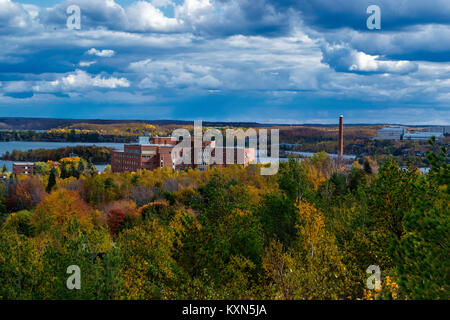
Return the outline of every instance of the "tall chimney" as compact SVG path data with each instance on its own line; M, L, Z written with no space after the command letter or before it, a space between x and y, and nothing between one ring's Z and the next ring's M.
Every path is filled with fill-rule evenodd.
M339 132L338 151L338 160L339 164L342 164L343 158L343 116L341 115L339 119Z

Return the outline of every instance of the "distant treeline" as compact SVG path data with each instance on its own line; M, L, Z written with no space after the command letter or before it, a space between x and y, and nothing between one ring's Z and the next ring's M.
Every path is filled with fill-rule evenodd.
M0 131L0 142L15 141L33 141L56 142L98 142L125 143L133 141L137 138L136 137L130 136L108 135L102 134L96 132L82 133L76 133L72 131L54 133L50 132L38 132L33 130L19 131Z
M74 154L93 163L110 163L111 152L112 148L93 146L76 146L74 147L67 147L55 149L44 149L44 148L26 151L14 150L11 152L6 152L1 158L1 160L18 161L49 161L47 160L57 161L63 158L68 157L72 154Z
M193 125L193 121L181 120L116 120L82 119L69 119L47 118L24 118L4 117L0 117L0 128L6 129L29 130L47 130L55 128L67 127L76 124L85 123L103 125L117 124L138 123L143 123L162 126L173 125L180 126ZM245 127L260 127L264 125L262 124L247 122L204 122L204 126L222 126Z

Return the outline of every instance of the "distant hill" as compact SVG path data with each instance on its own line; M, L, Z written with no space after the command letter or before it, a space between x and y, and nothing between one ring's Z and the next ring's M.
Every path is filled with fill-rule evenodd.
M129 120L114 120L70 119L37 118L20 118L0 117L0 129L25 130L47 130L55 128L64 127L79 123L104 124L127 123L134 123L139 122L153 124L175 124L180 125L190 123L189 121L183 121L161 120L151 121Z
M0 130L4 129L17 130L47 130L57 128L67 127L72 125L81 123L88 124L112 124L135 123L143 123L162 126L173 125L183 126L186 125L193 125L193 121L181 120L112 120L90 119L69 119L47 118L42 118L0 117ZM298 126L317 127L333 127L337 125L339 119L336 119L336 124L268 124L252 122L213 122L203 121L203 126L216 127L222 127L227 126L247 128L269 127L273 126L282 127ZM344 124L349 127L385 125L385 124ZM422 127L424 126L407 125L407 127ZM394 124L398 126L402 124Z
M138 123L143 123L157 125L193 125L193 121L177 120L111 120L89 119L63 119L41 118L22 118L0 117L0 129L21 130L47 130L55 128L65 127L79 123L100 124ZM263 126L262 124L246 122L203 122L203 126L216 126L218 127L223 126L246 127L259 127Z

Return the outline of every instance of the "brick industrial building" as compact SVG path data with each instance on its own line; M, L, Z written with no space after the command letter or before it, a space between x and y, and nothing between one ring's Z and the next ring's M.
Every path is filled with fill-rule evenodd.
M13 174L20 175L33 175L34 173L34 163L28 162L20 162L16 163L13 163Z
M152 170L159 168L166 167L174 169L197 168L201 170L205 169L208 165L221 166L226 166L227 154L231 162L246 165L255 160L255 152L254 148L228 148L224 147L220 148L215 148L215 142L203 142L201 150L209 146L212 150L211 157L215 157L215 154L221 151L223 155L223 160L221 164L210 164L208 159L203 159L202 164L194 164L194 146L192 141L190 151L192 160L188 163L184 163L177 165L177 159L185 158L182 151L177 151L178 154L174 154L174 148L180 141L175 141L170 137L152 137L144 136L138 138L137 143L124 145L124 150L114 150L111 159L111 167L113 172L136 171L141 169ZM238 158L244 160L238 162Z

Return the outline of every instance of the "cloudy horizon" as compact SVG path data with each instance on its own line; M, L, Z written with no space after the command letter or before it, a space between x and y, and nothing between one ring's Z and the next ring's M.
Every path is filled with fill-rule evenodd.
M22 1L0 0L0 117L50 117L61 118L151 120L165 119L275 123L335 123L338 116L343 114L347 123L392 123L433 125L450 123L450 2L443 0L416 1L363 0L357 1L333 0L276 1L272 0L182 0L122 1L116 0ZM368 5L378 5L381 10L381 30L369 30L366 25ZM72 30L66 27L69 5L77 5L81 10L81 30Z

